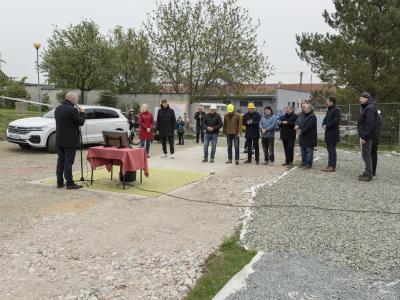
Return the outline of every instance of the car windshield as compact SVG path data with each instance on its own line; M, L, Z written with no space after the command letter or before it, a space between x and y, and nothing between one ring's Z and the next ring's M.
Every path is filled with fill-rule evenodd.
M42 116L42 117L47 118L55 118L54 114L55 110L56 109L52 109L52 110L48 112L43 115Z

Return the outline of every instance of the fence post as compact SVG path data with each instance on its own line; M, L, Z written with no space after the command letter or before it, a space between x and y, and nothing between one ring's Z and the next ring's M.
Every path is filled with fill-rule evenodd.
M398 124L398 142L397 140L398 144L397 142L398 146L397 144L398 148L398 151L400 151L400 109L396 112L398 112L398 121L399 119Z
M349 149L350 147L350 136L351 120L351 104L348 104L348 138L347 141Z

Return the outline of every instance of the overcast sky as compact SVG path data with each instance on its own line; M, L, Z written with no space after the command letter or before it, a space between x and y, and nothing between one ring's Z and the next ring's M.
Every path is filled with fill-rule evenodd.
M157 0L55 0L1 0L0 9L0 50L2 58L7 63L2 65L2 69L9 75L20 78L24 76L28 76L28 82L36 82L34 63L36 59L35 50L32 45L34 41L40 41L46 48L46 42L53 30L53 24L63 28L70 24L77 24L83 19L91 19L100 25L102 31L106 33L117 25L139 28L149 12L155 8ZM296 51L295 34L305 32L327 32L330 28L323 22L322 13L325 8L329 11L333 10L332 0L239 0L240 5L249 10L251 16L255 19L260 19L261 25L258 34L260 42L265 41L266 45L263 50L269 58L269 62L275 67L275 74L267 79L266 83L273 83L281 81L285 83L298 83L300 70L305 72L303 82L310 82L311 78L310 68L298 58ZM313 82L320 81L314 74Z

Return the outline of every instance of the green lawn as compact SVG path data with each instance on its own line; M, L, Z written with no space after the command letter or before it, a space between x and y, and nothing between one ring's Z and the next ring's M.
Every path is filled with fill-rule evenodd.
M228 281L246 265L247 265L256 254L256 251L247 251L238 245L240 234L240 230L237 230L231 237L225 240L222 244L209 258L206 263L205 272L202 277L198 280L196 285L186 298L186 300L203 300L212 299L224 286Z
M29 110L27 114L19 115L15 114L15 109L6 109L0 108L0 139L5 137L7 128L9 123L14 120L27 117L34 116L38 116L39 112L30 111Z

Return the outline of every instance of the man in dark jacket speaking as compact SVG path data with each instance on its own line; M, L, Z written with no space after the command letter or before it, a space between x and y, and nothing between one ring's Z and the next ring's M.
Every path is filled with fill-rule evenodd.
M70 92L66 94L66 100L59 106L55 109L56 131L56 142L58 155L57 168L57 187L61 188L65 186L64 181L64 176L66 183L66 189L78 189L83 187L75 184L73 180L72 169L76 153L76 149L80 146L80 133L79 126L82 126L85 122L84 109L75 107L77 100L77 94Z
M285 163L282 165L290 167L293 165L294 155L294 149L295 145L296 135L295 127L298 115L294 114L292 106L288 106L286 109L286 113L281 117L279 121L280 131L280 136L284 147L285 157Z
M359 101L362 109L357 125L358 133L360 140L362 155L365 165L365 172L359 176L359 181L371 181L373 174L373 168L371 152L373 141L376 140L379 133L378 122L378 111L372 97L369 93L365 92L360 95Z
M326 115L323 121L322 126L325 130L325 141L327 146L328 156L328 166L321 171L328 172L335 172L336 168L337 160L336 145L340 140L340 135L339 126L341 118L341 114L340 110L336 106L336 98L332 96L327 99L326 102L327 110Z

